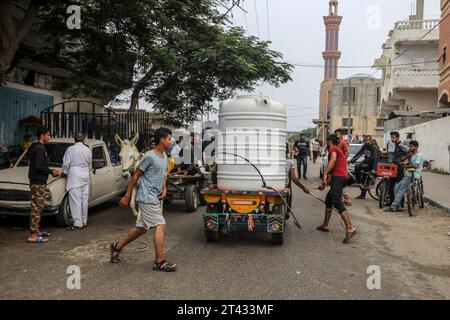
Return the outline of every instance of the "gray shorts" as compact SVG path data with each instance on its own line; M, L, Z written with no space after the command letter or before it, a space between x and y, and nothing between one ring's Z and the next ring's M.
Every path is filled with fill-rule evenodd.
M138 203L139 212L136 223L136 227L140 227L148 230L157 226L158 225L166 224L164 217L163 218L162 205L160 204L152 204Z

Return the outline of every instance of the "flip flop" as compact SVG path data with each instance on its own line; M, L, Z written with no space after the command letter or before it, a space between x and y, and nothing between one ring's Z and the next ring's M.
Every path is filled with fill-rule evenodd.
M354 237L357 232L356 230L352 231L354 232L346 233L346 236L343 241L344 244L347 244L350 240L351 239Z
M27 238L27 242L30 243L47 243L48 241L49 240L41 236L39 236L34 240L28 240Z
M37 236L48 237L52 235L48 232L44 231L41 231L37 233L39 235Z
M322 226L319 226L315 229L322 232L330 232L330 230L328 229L323 228Z

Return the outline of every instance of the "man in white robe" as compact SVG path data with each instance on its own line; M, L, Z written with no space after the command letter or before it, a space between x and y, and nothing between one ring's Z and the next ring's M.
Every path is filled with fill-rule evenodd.
M88 212L89 186L89 170L92 157L92 152L84 143L85 138L83 133L75 133L75 144L67 149L64 155L63 162L63 172L67 177L67 182L66 189L69 194L69 204L73 221L74 221L72 229L81 229L87 226Z

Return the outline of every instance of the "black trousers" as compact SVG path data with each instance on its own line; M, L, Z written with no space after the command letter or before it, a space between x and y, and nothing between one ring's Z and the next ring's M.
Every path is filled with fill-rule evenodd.
M335 177L331 176L330 189L326 197L325 203L327 209L332 209L333 207L338 210L339 214L341 214L346 211L346 207L344 206L342 201L343 191L347 182L347 177L343 177L339 176Z
M313 163L316 163L316 161L319 155L319 151L313 151Z
M366 172L370 170L371 170L371 166L366 162L362 162L355 165L355 177L357 181L356 182L361 184L364 177L362 176L362 172ZM361 190L361 196L365 196L366 194L366 190L362 189Z

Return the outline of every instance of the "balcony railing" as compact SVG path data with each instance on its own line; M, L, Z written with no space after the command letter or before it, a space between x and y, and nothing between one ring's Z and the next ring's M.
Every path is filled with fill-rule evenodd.
M406 67L402 68L395 68L393 71L393 81L394 79L393 88L437 88L439 84L439 70L432 68L417 68Z
M399 30L429 30L434 28L439 25L440 20L438 19L434 19L430 20L420 20L404 21L400 21L396 23L395 28Z

